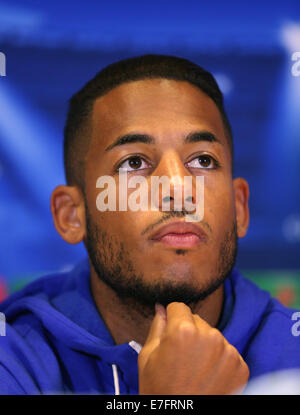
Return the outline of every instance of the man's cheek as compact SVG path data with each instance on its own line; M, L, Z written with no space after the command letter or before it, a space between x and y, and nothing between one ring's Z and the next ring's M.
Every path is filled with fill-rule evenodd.
M205 215L207 215L207 220L209 223L209 217L212 217L216 222L231 221L234 215L234 203L233 199L230 194L225 189L219 188L212 192L206 192L205 203Z
M107 212L107 215L102 215L101 220L102 226L108 234L113 238L119 241L124 243L126 247L133 246L139 242L138 239L140 232L138 232L137 222L138 222L136 215L131 215L127 212Z

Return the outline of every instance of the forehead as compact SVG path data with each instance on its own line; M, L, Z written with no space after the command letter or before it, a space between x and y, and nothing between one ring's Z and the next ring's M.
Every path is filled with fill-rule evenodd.
M163 79L148 79L121 84L94 102L92 118L93 128L93 136L101 139L103 145L107 145L112 139L121 134L125 134L134 130L159 136L183 134L194 128L201 128L211 131L226 141L221 115L213 100L198 88L188 82Z

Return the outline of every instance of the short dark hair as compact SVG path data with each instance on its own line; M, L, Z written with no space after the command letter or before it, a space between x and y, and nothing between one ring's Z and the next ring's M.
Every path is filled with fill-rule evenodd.
M140 80L161 78L179 81L186 81L202 90L208 96L213 100L219 110L222 117L225 132L232 158L232 171L233 169L233 145L232 130L225 111L223 101L223 95L219 88L217 83L211 73L205 70L196 64L186 59L173 56L153 54L148 54L142 56L134 57L116 62L109 65L103 69L70 99L69 104L69 109L64 131L64 162L66 178L68 184L78 186L84 190L84 159L87 152L91 134L91 125L90 118L92 114L93 104L96 99L104 95L114 88L124 83Z

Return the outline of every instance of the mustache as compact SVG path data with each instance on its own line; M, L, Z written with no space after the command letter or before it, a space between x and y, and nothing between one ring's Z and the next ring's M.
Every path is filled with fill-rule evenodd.
M161 218L152 224L148 225L142 232L141 234L142 236L149 232L157 226L158 226L167 222L171 219L176 218L182 218L190 214L191 213L185 210L177 211L173 210L164 214ZM203 225L212 233L212 229L210 225L206 221L202 220L201 223Z

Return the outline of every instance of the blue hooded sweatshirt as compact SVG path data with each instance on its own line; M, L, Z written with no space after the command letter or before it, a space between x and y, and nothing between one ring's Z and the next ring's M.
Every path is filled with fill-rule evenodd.
M30 284L0 304L0 310L6 317L6 335L0 337L0 394L138 394L138 381L137 358L141 346L134 341L116 346L91 296L90 285L89 265L86 259L70 272L41 278ZM291 368L300 368L300 354L297 322L291 318L295 311L284 307L275 299L242 276L237 270L233 269L224 284L225 296L222 314L218 327L230 344L236 347L248 365L251 378L270 372Z

